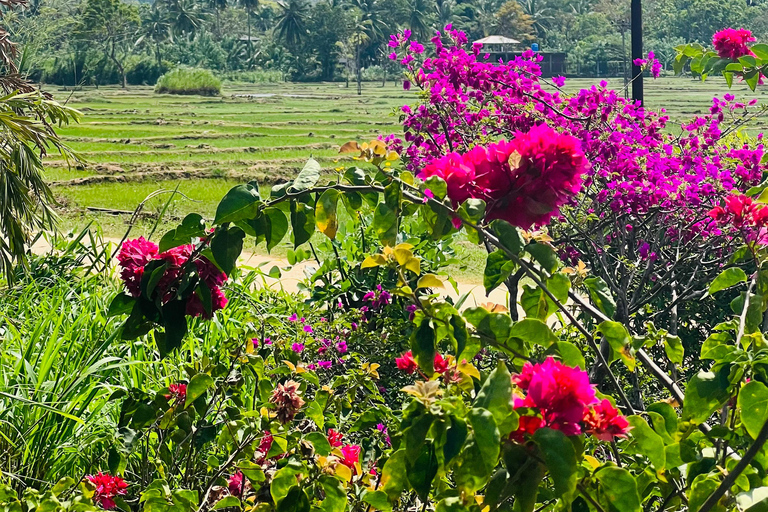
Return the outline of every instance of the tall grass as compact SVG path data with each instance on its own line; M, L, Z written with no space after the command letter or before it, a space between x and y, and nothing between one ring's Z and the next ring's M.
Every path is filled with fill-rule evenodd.
M224 77L226 81L233 82L260 83L274 83L283 81L284 77L282 72L275 70L268 70L258 69L260 70L244 71L234 71L227 73Z
M198 95L209 96L216 96L221 94L221 82L210 70L180 66L163 75L159 78L155 87L155 92L162 94Z

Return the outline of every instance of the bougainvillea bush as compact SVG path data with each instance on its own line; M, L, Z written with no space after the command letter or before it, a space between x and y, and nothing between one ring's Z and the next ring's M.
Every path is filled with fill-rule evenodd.
M544 82L534 53L503 63L487 63L479 46L468 48L465 35L449 27L434 37L429 51L406 32L391 37L392 58L406 67L406 87L420 90L417 104L402 107L403 133L341 146L359 163L330 176L312 159L293 180L261 196L256 182L236 186L222 199L212 223L192 214L156 243L139 238L122 244L117 263L125 291L112 300L108 315L124 318L119 337L154 349L160 364L172 360L179 366L161 386L125 386L113 393L115 424L106 453L53 486L7 480L0 501L8 510L90 509L205 511L218 509L275 512L427 510L461 512L573 510L598 512L764 510L768 505L768 354L763 329L768 323L768 196L764 179L768 168L761 137L749 138L737 128L760 109L727 95L714 99L709 113L674 127L664 113L643 108L602 84L568 95L561 77ZM272 248L289 234L298 254L316 260L303 303L278 301L257 287L257 273L236 268L246 236ZM482 283L488 292L503 285L509 292L507 304L469 305L466 296L451 300L441 291L453 282L446 268L457 240L476 244L488 253ZM751 81L742 53L752 51L760 75L760 48L740 31L715 36L716 51L743 67L719 69ZM204 351L198 342L216 332L219 345ZM639 64L657 69L652 55Z

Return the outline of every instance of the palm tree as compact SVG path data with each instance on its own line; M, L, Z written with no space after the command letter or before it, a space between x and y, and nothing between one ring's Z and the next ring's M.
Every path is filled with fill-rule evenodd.
M162 64L160 45L167 40L172 40L171 24L166 13L156 4L149 12L146 18L142 22L139 34L140 36L136 42L136 46L141 45L143 41L151 40L154 44L154 51L158 66Z
M248 39L247 43L248 51L248 59L250 63L253 57L251 36L252 18L253 12L258 8L259 4L259 0L238 0L240 5L245 8L247 16L247 25L248 29L247 34Z
M203 16L194 0L163 0L168 13L170 22L173 29L177 34L188 36L194 36L195 32L202 26L204 16Z
M218 35L221 36L220 12L225 10L228 6L228 0L207 0L208 5L215 11L216 19L216 30Z
M306 21L308 14L308 6L305 0L279 0L278 5L281 10L275 28L279 37L291 48L298 47L307 33L306 25Z
M407 23L408 27L416 37L418 39L423 41L430 32L429 12L434 10L434 5L429 5L428 0L411 0L409 7L409 14Z
M525 13L533 19L533 27L539 37L543 37L546 32L549 21L553 19L552 9L547 4L546 0L520 0L520 3Z
M353 21L351 34L349 40L350 45L354 48L355 55L357 86L357 91L358 95L362 95L361 78L362 80L361 69L361 55L364 45L370 41L371 35L372 23L370 19L365 19L362 14L357 14Z
M361 16L360 22L365 22L367 29L368 39L370 43L375 44L381 43L387 39L391 33L395 32L396 27L390 26L387 20L391 20L391 14L386 10L386 6L382 5L378 0L351 0L350 5L359 11Z
M445 26L453 21L455 17L454 10L455 4L455 0L436 0L435 5L435 12L437 27L441 31Z

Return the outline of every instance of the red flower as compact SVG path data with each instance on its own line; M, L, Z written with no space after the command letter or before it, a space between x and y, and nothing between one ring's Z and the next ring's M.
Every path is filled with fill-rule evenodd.
M144 266L157 256L159 249L157 245L141 237L140 238L124 242L119 252L117 257L119 264L122 269L120 275L125 285L126 289L131 296L136 297L140 296L140 285L144 270Z
M580 369L569 367L550 357L540 364L525 363L521 374L513 377L513 381L527 392L525 398L515 400L515 408L523 407L537 410L544 420L539 425L562 431L567 435L576 435L582 433L580 424L588 406L596 401L595 391L589 380L588 374Z
M627 419L613 406L609 400L604 399L586 410L583 420L586 432L591 434L603 441L611 441L616 437L626 437L627 433L631 428Z
M358 445L344 445L341 450L343 457L340 462L351 469L356 472L355 464L359 463L359 459L361 451L361 447Z
M182 383L176 383L168 386L169 394L164 395L167 400L174 399L176 403L184 403L186 398L187 385Z
M255 459L255 462L260 465L265 463L267 459L266 457L270 450L274 440L272 435L270 431L265 431L263 437L260 442L257 450L261 455Z
M442 374L446 372L449 366L449 362L447 358L443 358L441 354L436 353L433 364L435 372Z
M418 365L413 357L412 351L408 351L400 357L395 359L397 368L403 371L408 374L412 374L418 369Z
M333 429L329 429L327 435L329 442L332 447L338 447L342 446L343 442L343 434Z
M720 58L735 60L743 56L751 54L747 43L752 42L756 40L750 31L745 29L738 29L728 28L713 34L713 44Z
M230 495L238 497L243 496L247 482L247 481L241 471L236 471L228 480L228 488Z
M531 435L535 433L535 431L544 426L542 418L537 416L524 415L519 417L518 429L510 434L510 438L522 444L525 440L525 435Z
M748 227L753 228L760 228L768 226L768 207L762 204L754 203L751 198L743 194L730 195L725 200L725 207L717 206L710 210L708 214L718 225L725 225L729 224L736 228Z
M446 181L449 197L456 206L471 197L485 200L488 205L488 219L504 219L514 225L527 229L534 225L544 224L559 213L559 207L576 195L581 188L581 176L587 169L588 164L577 138L557 132L544 123L533 127L526 133L518 132L514 140L508 142L503 140L485 147L477 145L465 154L451 153L432 162L421 171L418 177L425 179L431 176L438 176Z
M89 475L85 478L96 487L93 500L106 510L112 510L116 505L113 499L119 495L125 495L128 485L123 479L118 476L113 476L107 473L98 472L96 475Z

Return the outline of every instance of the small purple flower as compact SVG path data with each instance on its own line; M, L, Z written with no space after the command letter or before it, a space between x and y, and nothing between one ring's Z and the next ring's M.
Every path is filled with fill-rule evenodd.
M341 354L345 354L348 350L348 349L346 341L339 341L336 345L336 350Z
M558 87L563 87L565 84L565 80L566 80L564 76L556 76L552 77L552 79L553 83Z
M318 361L319 368L320 367L326 369L328 369L332 367L332 361L328 360L320 360L322 361Z
M376 425L376 429L385 436L384 437L386 443L388 447L391 447L391 440L389 435L388 434L388 430L387 428L384 424L380 423Z
M264 345L271 345L272 343L271 338L265 338L264 341Z
M312 333L313 332L313 328L309 325L304 325L303 328L304 332L308 333Z
M408 80L404 80L403 83L403 90L408 91L410 90L411 86L411 82Z
M287 319L291 322L294 322L298 320L298 317L296 313L294 313Z
M307 368L311 370L315 370L317 366L316 365L315 363L309 363L308 365L307 363Z
M298 354L302 352L304 349L304 344L296 342L291 345L291 350Z
M352 331L356 331L358 328L358 324L356 322L352 322L350 327Z
M318 320L323 323L328 322L328 319L326 317L322 317Z
M415 317L415 313L418 308L418 306L414 304L411 304L406 307L406 310L409 314L409 321L413 321L414 317Z
M254 338L253 337L252 342L254 349L258 348L259 342L258 338Z

